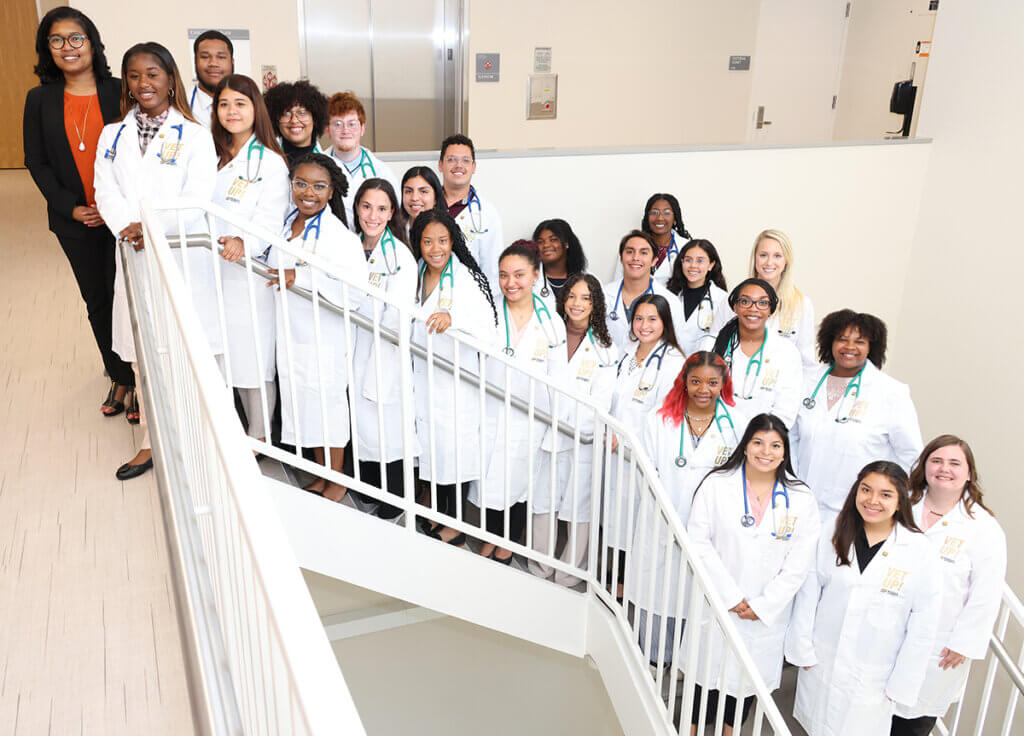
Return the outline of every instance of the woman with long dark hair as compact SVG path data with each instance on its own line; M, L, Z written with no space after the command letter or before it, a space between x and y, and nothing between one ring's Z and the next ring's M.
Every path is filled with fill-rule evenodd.
M682 348L689 354L701 350L711 350L721 329L733 317L728 302L728 293L720 258L716 249L710 241L703 239L693 239L681 247L665 287L682 301L685 320L680 339Z
M975 457L967 442L956 436L947 434L935 438L924 447L910 474L910 496L915 520L939 555L943 581L943 591L938 633L932 649L919 699L913 704L896 706L891 736L926 736L931 733L938 717L944 715L963 693L972 659L983 659L1000 606L1007 563L1007 546L1005 533L984 500Z
M407 235L411 230L413 222L421 212L433 209L439 209L444 207L444 199L442 186L435 172L427 166L413 166L406 171L402 178L400 191L402 202L402 210L405 217ZM418 260L418 245L410 240L410 245Z
M803 668L799 673L794 715L810 736L842 733L852 736L875 736L889 733L895 705L912 706L919 696L933 648L942 602L942 586L939 556L914 521L907 474L900 466L888 461L874 461L861 468L844 502L831 535L823 531L818 546L816 560L797 597L786 645L786 660Z
M533 241L537 244L541 265L540 277L537 281L535 292L553 306L569 275L586 272L588 262L578 237L567 221L556 218L543 221L537 225L533 233Z
M291 205L288 166L276 141L273 126L256 83L244 75L230 75L219 81L212 99L212 134L218 157L217 181L212 201L237 217L239 222L277 232ZM260 258L268 244L256 238L240 236L240 226L217 219L217 234L224 263L220 268L226 324L225 360L222 369L230 372L227 382L237 390L246 417L247 435L262 440L268 436L270 417L277 399L276 384L274 295L261 279L248 273L244 260Z
M104 127L97 145L98 155L94 169L97 207L108 228L124 243L138 251L145 247L141 218L141 203L148 199L157 201L186 196L202 201L210 201L216 183L217 159L211 133L193 119L183 81L170 51L156 42L136 44L124 53L121 68L123 83L120 103L123 119ZM187 263L190 294L197 311L204 319L205 336L214 354L222 352L222 334L216 307L212 255L204 249L191 249ZM112 347L117 354L136 368L137 360L121 258L116 259L112 320ZM141 448L134 458L120 467L115 475L122 480L136 477L153 466L142 403L137 401L137 411L132 412L143 428ZM185 233L207 233L207 225L202 213L188 212L183 215ZM179 235L179 216L173 212L160 214L157 221L167 235ZM180 248L175 255L180 267L186 267Z
M87 16L75 8L58 7L45 14L37 30L35 46L38 57L35 72L41 84L28 92L23 121L25 164L47 202L49 227L58 240L70 264L86 308L94 338L111 385L100 410L106 417L120 414L133 400L134 376L129 362L122 359L112 348L111 332L115 269L114 237L96 206L94 174L98 140L104 125L120 118L121 81L111 75L98 30Z
M780 686L784 651L794 599L813 565L821 528L812 491L795 476L786 424L772 414L760 414L750 421L735 451L724 464L707 475L696 491L687 527L696 551L727 608L738 617L733 621L769 691ZM710 642L707 664L694 673L699 688L710 688L706 712L714 714L719 696L724 693L726 734L746 716L752 704L754 690L733 656L727 657L727 643L717 626L702 623L703 630L693 640ZM697 725L702 695L699 689L695 694L691 723ZM738 699L745 698L740 718ZM723 658L729 660L722 673Z

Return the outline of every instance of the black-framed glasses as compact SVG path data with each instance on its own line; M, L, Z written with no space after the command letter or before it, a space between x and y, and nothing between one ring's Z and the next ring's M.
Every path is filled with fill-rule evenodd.
M55 34L48 37L48 44L51 49L58 50L64 48L65 43L71 47L77 49L82 47L87 39L85 35L80 33L73 33L66 37Z
M741 296L737 300L738 305L745 308L755 307L760 310L766 310L770 308L771 304L770 300L767 298L762 298L755 300L749 298L745 296Z

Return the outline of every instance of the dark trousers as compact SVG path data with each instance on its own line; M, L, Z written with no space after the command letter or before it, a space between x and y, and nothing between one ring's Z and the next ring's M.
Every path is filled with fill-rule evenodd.
M929 716L924 716L912 719L905 719L894 715L890 735L891 736L927 736L932 732L938 718Z
M509 539L513 541L521 541L525 530L526 520L526 501L513 504L509 509ZM486 509L486 528L488 532L503 537L505 533L505 509Z
M399 497L403 496L404 487L403 482L403 461L399 459L385 464L385 475L383 485L382 482L379 462L365 461L359 461L359 479L368 484ZM381 502L375 514L381 519L394 519L401 513L402 509L386 503ZM351 444L348 445L344 461L343 473L354 476ZM359 497L368 501L376 500L352 490Z
M112 310L115 267L115 238L104 225L89 230L84 237L58 237L60 244L67 257L87 309L88 318L105 368L110 378L119 385L134 386L134 376L130 364L120 359L112 350Z
M709 690L707 699L705 724L714 724L717 714L719 690ZM723 718L724 724L734 728L737 703L735 696L726 695ZM694 698L691 719L691 724L696 725L699 719L700 705L702 694L702 686L696 685L694 693ZM744 699L742 707L741 723L745 722L754 703L754 695Z

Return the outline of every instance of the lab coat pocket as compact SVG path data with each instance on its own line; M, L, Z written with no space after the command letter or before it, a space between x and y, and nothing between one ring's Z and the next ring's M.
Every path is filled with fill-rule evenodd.
M890 665L887 654L891 649L893 658L904 633L906 616L907 600L900 594L894 593L884 587L875 594L875 599L867 611L868 634L874 647L880 653L879 662L885 661L886 673Z
M324 390L328 390L329 385L338 377L336 370L336 361L333 351L323 345L318 353L316 347L305 345L294 345L293 350L293 364L296 384L318 392L320 384L320 370L322 366Z

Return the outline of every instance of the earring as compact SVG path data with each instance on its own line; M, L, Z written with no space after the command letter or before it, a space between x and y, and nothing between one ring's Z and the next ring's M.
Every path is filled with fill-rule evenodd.
M173 99L175 95L175 91L172 87L170 90L169 88L169 97Z
M127 93L128 100L134 100L134 98L131 92L129 90Z

